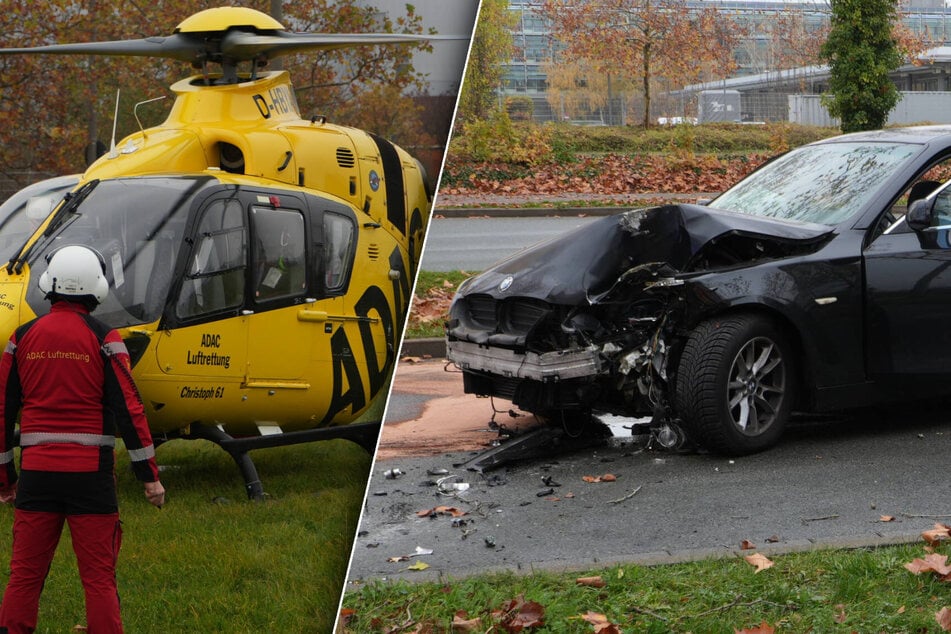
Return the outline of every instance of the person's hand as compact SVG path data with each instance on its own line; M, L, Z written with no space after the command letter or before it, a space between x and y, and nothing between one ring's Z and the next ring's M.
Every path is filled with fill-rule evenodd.
M163 507L165 499L165 489L159 480L154 482L148 482L144 483L145 495L150 503L159 508Z
M0 487L0 503L6 504L10 504L14 502L16 497L17 487L17 483L12 484L7 486Z

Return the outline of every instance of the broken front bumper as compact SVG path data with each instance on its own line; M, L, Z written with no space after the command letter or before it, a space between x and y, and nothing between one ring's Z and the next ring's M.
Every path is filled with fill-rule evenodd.
M546 383L599 376L603 369L600 348L593 346L584 349L562 350L543 353L522 352L501 348L488 348L475 343L458 341L447 341L447 358L462 370L486 373L512 379L526 379Z

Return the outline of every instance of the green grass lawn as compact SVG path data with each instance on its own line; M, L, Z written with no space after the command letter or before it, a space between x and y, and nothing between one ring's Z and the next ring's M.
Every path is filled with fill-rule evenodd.
M448 272L435 272L423 270L419 271L415 289L413 306L409 316L405 334L405 338L409 339L444 336L444 324L448 313L449 303L459 284L469 277L473 276L475 272L452 271ZM419 318L422 313L433 314L439 314L438 318L424 321Z
M209 442L177 440L158 447L157 455L167 493L167 505L159 511L150 505L128 467L126 453L119 451L118 480L124 535L117 572L126 632L150 633L329 632L333 627L372 458L354 443L336 440L251 452L268 497L264 502L249 502L237 467L225 452ZM41 600L38 632L70 632L85 620L81 586L67 532L57 553ZM0 582L5 585L9 563L12 507L0 507Z
M347 632L449 632L454 618L480 621L469 629L452 629L456 632L510 632L516 610L505 615L497 614L519 596L540 606L544 625L523 631L554 632L599 632L581 616L591 612L603 615L606 622L616 626L600 632L731 634L738 631L804 633L921 633L942 631L934 615L951 602L951 586L933 574L914 575L903 565L925 555L924 543L853 551L817 551L773 557L774 565L759 572L741 557L653 567L623 566L572 574L496 574L437 583L373 582L345 596L344 609L352 611ZM601 576L603 588L577 584L578 577ZM538 608L525 611L537 620Z

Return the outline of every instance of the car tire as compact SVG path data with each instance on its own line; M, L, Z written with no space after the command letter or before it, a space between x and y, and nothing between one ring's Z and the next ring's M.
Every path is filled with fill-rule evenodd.
M730 455L743 455L763 450L775 444L782 434L789 418L796 395L796 367L791 345L782 330L772 321L759 314L737 314L703 322L691 333L685 345L678 367L675 391L675 407L692 440L712 452Z

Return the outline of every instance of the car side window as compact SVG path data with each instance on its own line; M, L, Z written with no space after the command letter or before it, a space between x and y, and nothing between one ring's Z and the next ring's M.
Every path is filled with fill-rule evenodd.
M951 226L951 192L947 189L937 195L934 201L932 226L940 226L944 227Z
M324 212L323 219L324 245L322 266L324 274L324 281L325 289L330 293L343 290L349 280L353 259L353 253L355 246L355 229L353 221L345 216L330 212Z
M236 200L215 200L203 212L195 238L195 246L176 306L176 315L183 320L240 306L244 303L245 275L247 264L247 232L241 203Z
M261 302L303 294L306 288L305 228L303 215L298 210L278 209L254 206L251 210L252 225L254 237L252 255L253 284L255 301Z

